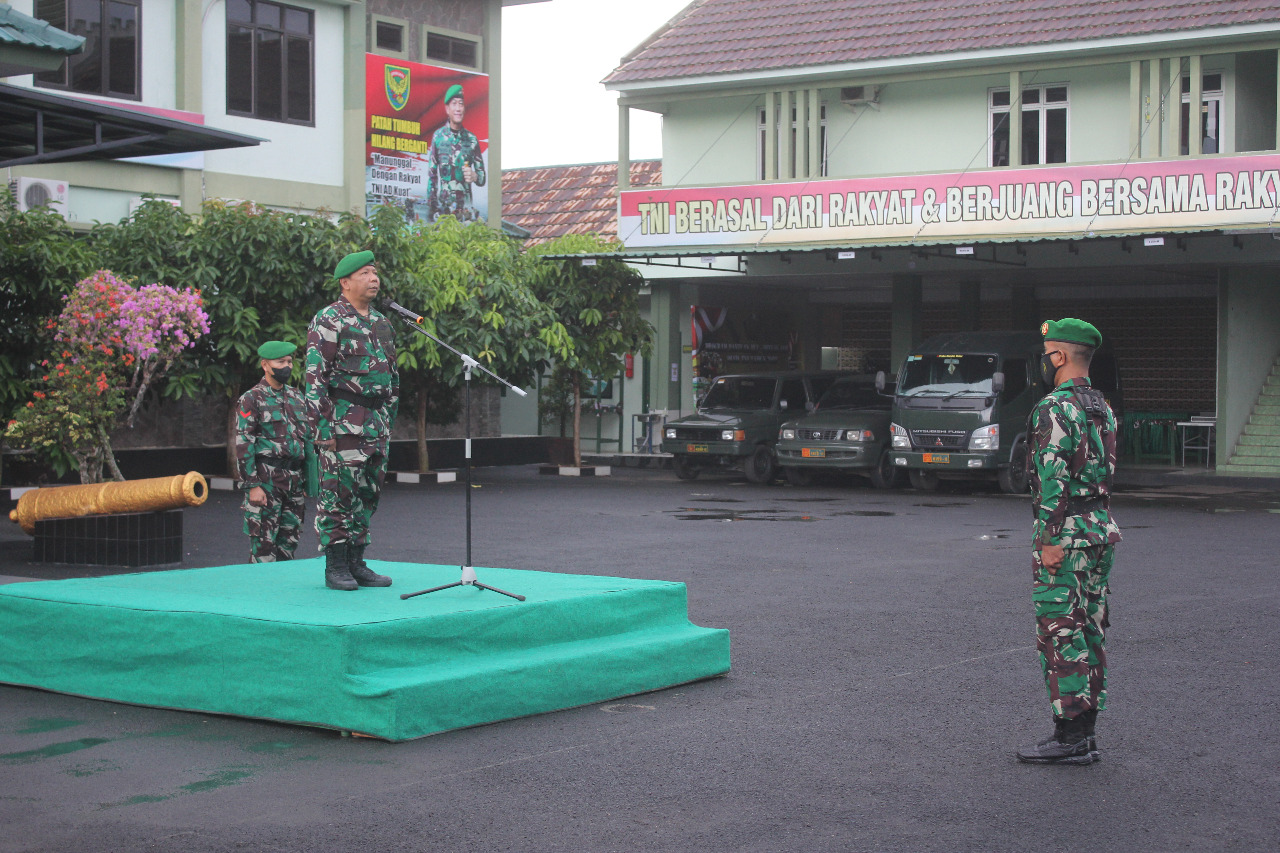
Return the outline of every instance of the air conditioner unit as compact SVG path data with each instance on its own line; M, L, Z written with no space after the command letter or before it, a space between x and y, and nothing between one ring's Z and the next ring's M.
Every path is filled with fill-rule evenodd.
M876 85L862 85L858 86L841 87L840 101L849 106L856 106L865 105L878 108L880 87Z
M27 211L46 205L65 218L68 210L69 187L66 181L47 178L32 178L18 177L16 181L15 192L18 210Z
M152 201L165 202L177 208L181 208L181 203L179 199L163 198L155 198L157 197L148 198L141 196L134 196L130 198L128 208L129 216L132 217L145 201Z

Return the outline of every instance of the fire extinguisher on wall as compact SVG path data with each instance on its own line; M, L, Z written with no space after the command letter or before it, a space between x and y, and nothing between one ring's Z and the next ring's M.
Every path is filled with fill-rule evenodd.
M624 366L625 378L630 379L634 378L634 355L630 353L624 354Z

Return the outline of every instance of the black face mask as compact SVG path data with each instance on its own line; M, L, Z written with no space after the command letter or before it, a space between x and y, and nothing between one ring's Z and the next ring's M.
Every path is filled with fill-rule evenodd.
M1053 364L1052 357L1053 353L1061 351L1053 351L1042 355L1040 359L1041 383L1046 390L1052 390L1056 385L1055 378L1059 369Z
M292 368L283 367L281 368L271 368L271 374L274 379L281 384L287 384L292 375Z

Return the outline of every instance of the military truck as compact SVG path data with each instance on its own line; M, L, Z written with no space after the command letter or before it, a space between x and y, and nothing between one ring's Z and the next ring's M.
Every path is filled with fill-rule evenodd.
M778 463L789 483L801 486L809 484L816 472L837 472L868 476L876 488L893 488L901 478L889 453L892 395L877 390L875 376L866 375L845 378L837 381L822 395L814 412L782 425L775 451Z
M991 332L952 333L933 337L916 347L906 358L898 374L892 413L890 454L894 467L906 470L913 488L934 491L943 480L995 480L1005 493L1027 492L1027 423L1030 412L1045 393L1037 374L1044 341L1037 332ZM1119 417L1122 412L1119 378L1114 357L1105 348L1096 352L1091 370L1092 384L1104 391ZM876 380L882 387L885 379L881 373Z
M742 468L747 479L755 483L768 483L776 476L777 468L774 447L782 421L809 410L836 379L850 374L836 371L788 371L718 376L699 402L696 414L668 422L665 426L662 447L663 452L672 454L672 468L680 479L695 479L702 470Z

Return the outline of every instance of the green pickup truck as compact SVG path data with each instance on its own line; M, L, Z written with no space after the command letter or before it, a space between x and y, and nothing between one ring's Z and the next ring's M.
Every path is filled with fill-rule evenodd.
M680 479L694 479L703 469L729 469L741 466L748 481L768 484L778 472L774 449L781 424L798 413L810 411L821 396L836 380L849 374L836 371L799 372L792 371L719 376L715 379L701 401L695 414L665 424L662 451L672 455L672 467Z
M779 465L790 484L806 486L817 471L834 471L869 476L876 488L893 488L900 478L889 454L891 394L877 391L874 377L868 375L844 378L834 383L821 397L814 412L782 425L775 451Z

